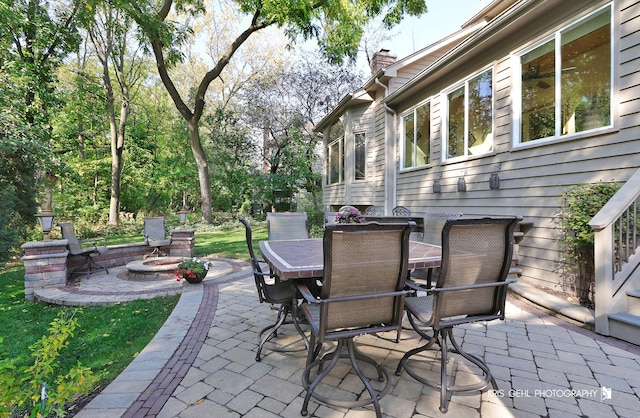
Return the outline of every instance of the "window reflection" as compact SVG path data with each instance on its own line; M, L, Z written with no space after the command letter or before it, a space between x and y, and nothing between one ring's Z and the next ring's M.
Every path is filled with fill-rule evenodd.
M611 8L608 6L586 19L557 33L554 38L531 51L521 56L522 102L521 129L521 143L544 138L571 134L611 125L610 99L611 93ZM560 52L555 48L557 38L561 44ZM557 103L557 88L561 89ZM556 115L561 118L557 123Z
M403 168L409 168L430 164L430 135L431 123L430 119L431 109L431 104L428 102L414 109L402 118L404 137L404 151Z
M366 176L366 150L365 133L361 132L355 134L355 180L364 180Z

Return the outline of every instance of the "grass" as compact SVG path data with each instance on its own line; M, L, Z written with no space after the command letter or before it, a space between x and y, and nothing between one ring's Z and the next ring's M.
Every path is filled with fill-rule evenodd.
M4 339L0 357L7 358L18 367L33 364L29 347L46 334L50 323L62 310L76 310L75 316L80 324L69 346L61 351L58 373L65 374L77 362L92 369L100 378L100 386L107 385L123 370L150 341L173 310L180 296L164 297L105 306L76 308L26 302L24 298L24 268L21 263L0 270L0 337ZM197 256L211 256L248 260L244 228L228 228L209 232L196 233L195 251ZM109 244L140 241L140 235L109 236ZM257 225L254 229L254 246L259 240L266 239L266 227Z
M63 311L74 310L79 325L70 341L69 346L61 350L56 374L64 374L79 361L83 366L90 367L94 373L99 376L101 386L108 384L123 370L150 341L172 311L180 296L163 297L107 306L75 308L38 303L32 303L24 301L24 266L18 265L0 271L0 335L3 339L2 353L17 367L32 365L34 360L29 347L47 333L50 323Z
M217 257L247 260L249 259L244 228L237 228L211 232L196 233L195 249L196 256L200 256L209 255ZM267 239L267 231L266 226L252 226L254 250L257 250L257 241Z

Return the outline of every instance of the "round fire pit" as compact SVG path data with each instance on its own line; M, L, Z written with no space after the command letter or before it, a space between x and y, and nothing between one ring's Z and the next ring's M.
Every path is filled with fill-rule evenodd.
M127 264L126 267L128 271L128 278L135 280L177 279L173 272L184 258L180 257L158 257L158 258L139 260L134 261Z

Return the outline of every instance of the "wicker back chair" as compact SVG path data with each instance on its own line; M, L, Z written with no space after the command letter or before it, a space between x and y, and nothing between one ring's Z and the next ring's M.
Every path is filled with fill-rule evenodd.
M268 240L309 239L308 221L306 212L269 212L267 214Z
M68 241L67 247L71 256L78 256L83 258L83 264L72 272L71 275L81 274L85 274L88 280L92 272L104 270L108 273L107 269L97 264L93 260L93 256L107 252L106 242L105 238L83 240L79 240L75 234L73 222L61 222L57 224L60 225L62 237ZM103 245L98 245L99 242Z
M424 218L423 238L422 240L427 243L440 246L442 245L442 230L447 219L456 219L461 217L463 213L450 213L443 212L439 213L427 213ZM425 282L427 287L432 287L432 283L436 282L441 268L429 268L427 269L415 269L410 274L412 278L422 280Z
M395 216L402 216L404 217L411 216L411 210L403 206L397 206L392 209L392 215Z
M157 217L144 217L144 231L145 243L149 246L153 248L153 251L145 256L144 259L153 255L160 256L166 256L167 254L161 251L160 248L170 246L171 242L171 239L167 239L167 233L165 223L165 216L161 216Z
M366 216L384 216L384 208L380 206L373 205L366 208L364 214Z
M244 225L246 234L246 241L249 253L253 271L254 279L260 303L270 303L278 312L275 323L264 328L258 333L258 345L255 360L261 362L261 353L266 343L276 336L278 331L282 325L293 323L300 335L304 336L303 332L296 321L287 321L288 314L293 312L297 314L295 293L295 289L290 282L284 281L276 281L269 272L263 272L261 265L264 261L256 257L252 242L252 231L249 222L243 217L239 215L238 219ZM308 345L308 341L303 336L304 347L271 347L272 351L300 351L306 349Z
M311 338L306 367L303 373L303 383L306 393L301 413L306 416L309 401L311 397L328 404L346 407L362 406L373 403L377 416L381 416L379 401L388 391L390 384L388 372L372 358L364 355L354 345L353 338L358 335L400 330L403 313L404 285L408 260L408 245L411 223L381 224L372 222L360 224L343 224L326 226L324 237L324 269L323 284L319 298L314 298L303 284L298 286L306 302L301 305L311 331ZM349 353L352 367L368 391L370 398L350 401L331 399L315 391L318 385L332 370L345 349ZM384 388L379 391L374 390L368 378L362 372L357 361L368 362L376 367L379 381L386 381ZM337 348L333 351L320 356L323 343L328 341L337 341ZM318 372L313 380L309 379L312 371L318 367Z
M396 375L400 375L403 368L414 378L422 383L440 390L440 412L447 412L451 392L464 392L486 389L490 383L496 391L497 385L488 367L481 358L464 352L454 337L453 328L458 325L481 321L504 320L507 288L512 281L507 279L512 259L514 228L522 218L513 217L509 218L447 219L442 232L442 257L441 272L435 288L427 290L426 296L410 297L405 299L405 307L412 327L424 338L429 339L425 345L409 351L401 359L396 370ZM483 377L479 382L453 385L447 369L448 356L450 352L458 354L482 370ZM440 381L432 381L423 375L424 366L410 367L409 357L430 349L437 341L440 348ZM433 329L432 335L428 335L424 327ZM453 350L449 351L447 340L451 342ZM409 280L406 285L413 286Z

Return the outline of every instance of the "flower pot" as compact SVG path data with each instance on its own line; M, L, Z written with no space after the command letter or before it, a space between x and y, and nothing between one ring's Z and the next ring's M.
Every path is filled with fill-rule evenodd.
M206 269L203 273L199 274L194 277L190 277L189 275L183 275L183 278L190 283L198 283L202 282L204 278L205 278L208 271Z

